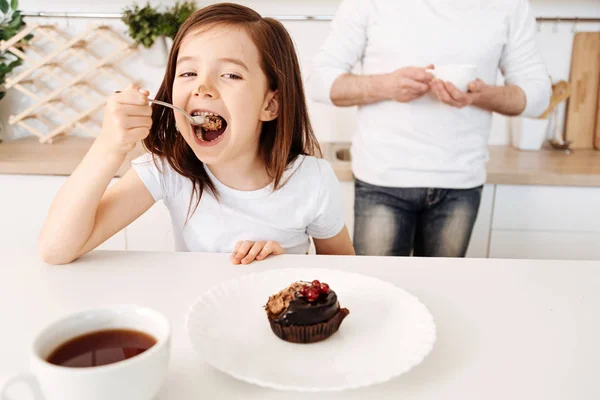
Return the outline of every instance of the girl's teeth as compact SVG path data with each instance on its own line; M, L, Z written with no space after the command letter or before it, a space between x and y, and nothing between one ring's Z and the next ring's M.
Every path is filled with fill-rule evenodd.
M195 112L191 115L194 116L217 116L217 114L208 112Z

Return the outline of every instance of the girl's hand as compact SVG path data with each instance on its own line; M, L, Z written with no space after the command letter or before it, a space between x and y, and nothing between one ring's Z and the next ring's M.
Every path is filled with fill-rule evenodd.
M121 92L116 92L110 96L105 107L103 126L98 141L103 147L111 153L117 153L123 155L134 149L137 142L148 136L152 123L152 111L148 99L149 92L134 85L130 85Z
M255 260L262 260L271 255L277 255L284 254L284 251L280 244L274 241L260 241L256 242L252 241L238 241L230 258L233 265L245 264L243 265L249 264Z

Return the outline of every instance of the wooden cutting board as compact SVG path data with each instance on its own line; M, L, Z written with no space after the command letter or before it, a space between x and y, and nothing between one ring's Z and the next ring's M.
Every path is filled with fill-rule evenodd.
M596 117L598 110L598 101L600 81L600 32L580 32L575 35L571 63L570 81L572 88L572 93L567 106L567 114L565 134L565 138L571 141L571 148L578 149L593 148L597 122Z

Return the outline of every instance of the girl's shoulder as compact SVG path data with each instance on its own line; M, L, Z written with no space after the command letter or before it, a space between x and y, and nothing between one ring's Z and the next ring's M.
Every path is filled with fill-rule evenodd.
M179 177L183 178L185 177L181 176L176 172L165 158L158 156L152 153L146 153L131 161L132 166L137 169L146 169L151 171L157 175L161 175L165 177L169 177L171 179Z
M131 161L132 167L138 171L138 172L143 171L152 175L161 180L168 180L172 181L184 178L175 171L166 159L151 153L146 153Z
M137 166L141 166L150 168L154 167L159 168L163 167L168 164L163 158L147 152L142 155L132 160L130 164Z

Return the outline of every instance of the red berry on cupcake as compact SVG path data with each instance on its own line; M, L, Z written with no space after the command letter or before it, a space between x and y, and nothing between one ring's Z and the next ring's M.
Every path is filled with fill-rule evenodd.
M308 301L311 302L317 300L320 294L318 290L313 287L309 289L308 288L306 296Z
M300 290L300 294L305 297L307 296L307 292L310 287L311 286L305 285L303 286L302 286Z
M317 300L321 294L328 294L331 290L327 283L322 283L317 280L312 280L314 281L304 284L299 290L299 294L304 297L310 302Z

